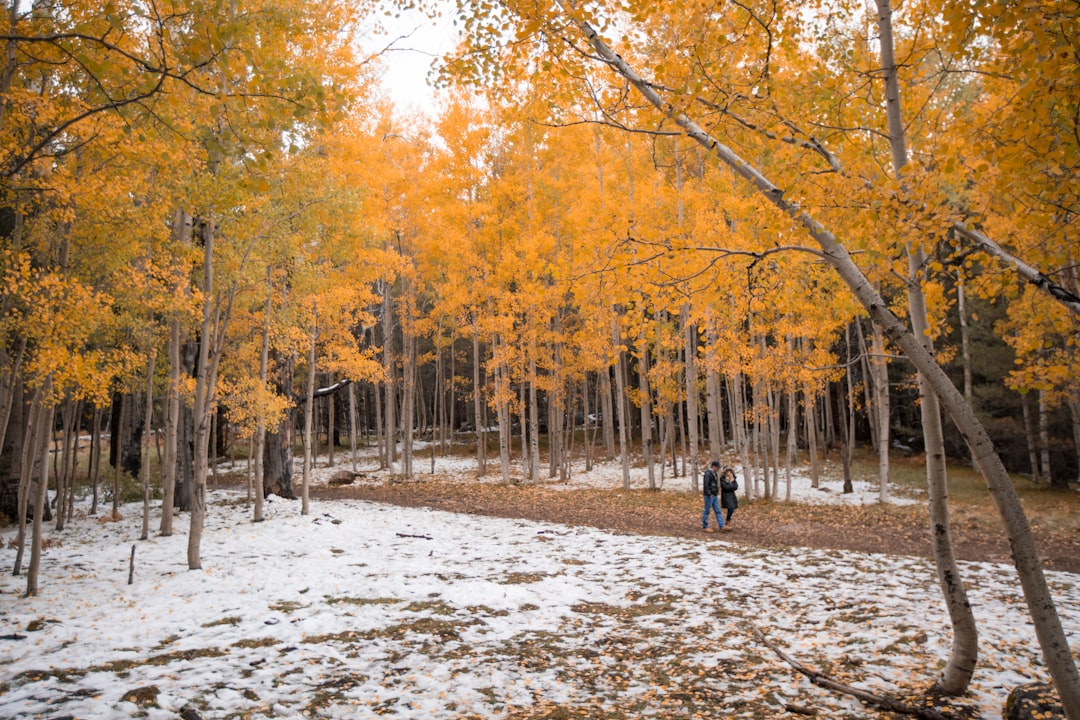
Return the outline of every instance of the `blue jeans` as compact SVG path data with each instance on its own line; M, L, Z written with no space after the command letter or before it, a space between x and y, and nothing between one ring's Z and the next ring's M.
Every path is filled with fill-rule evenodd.
M708 528L710 510L715 513L718 526L721 530L725 527L725 522L721 512L717 495L704 495L704 507L702 517L702 529Z

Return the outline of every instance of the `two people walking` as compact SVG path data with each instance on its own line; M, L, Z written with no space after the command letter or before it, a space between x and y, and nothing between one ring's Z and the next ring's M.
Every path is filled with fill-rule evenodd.
M709 525L710 512L715 514L717 527L721 531L730 530L728 526L734 512L738 505L736 493L738 485L733 468L729 467L720 472L720 462L713 459L705 472L703 480L704 507L702 515L702 529L706 532L715 532ZM721 508L726 509L726 518L721 512Z

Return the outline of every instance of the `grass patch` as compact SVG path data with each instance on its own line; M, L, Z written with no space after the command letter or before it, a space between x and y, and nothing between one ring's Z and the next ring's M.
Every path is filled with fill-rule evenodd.
M454 607L441 600L428 600L426 601L415 601L404 607L405 611L417 613L424 612L429 612L434 615L451 616L457 613Z
M323 601L329 605L347 604L362 607L376 605L389 605L401 602L400 600L393 598L383 598L379 597L373 598L337 597L326 596Z
M280 642L277 638L267 637L266 638L252 639L244 639L233 643L232 647L239 648L245 648L249 649L254 648L271 647L276 646Z
M501 579L500 584L508 585L523 584L531 584L541 582L546 578L552 576L545 573L534 573L514 572L506 575Z

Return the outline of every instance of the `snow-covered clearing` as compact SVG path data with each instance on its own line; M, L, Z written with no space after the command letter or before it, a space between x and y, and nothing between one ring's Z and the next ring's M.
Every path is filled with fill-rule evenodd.
M241 490L213 490L202 547L203 570L186 569L186 515L177 519L177 535L139 542L141 505L124 506L118 523L79 516L61 534L50 528L37 597L23 598L25 578L0 575L0 716L15 718L175 718L186 704L206 717L584 718L788 717L785 703L818 709L824 717L876 718L872 708L812 686L755 639L754 625L800 661L881 693L927 686L948 654L949 629L931 564L923 559L808 550L760 550L722 542L624 535L598 530L348 501L312 502L311 515L301 516L299 502L270 498L265 523L253 524ZM1046 676L1012 568L1001 564L967 563L964 568L982 637L982 659L968 700L987 718L997 717L1011 687ZM1080 578L1072 573L1048 574L1073 649L1080 648ZM609 467L577 482L621 484ZM817 504L840 493L799 489ZM319 482L348 463L319 468ZM135 582L128 584L129 559L135 546ZM10 527L0 533L5 549L15 535ZM449 460L439 461L438 472L454 472ZM459 472L474 474L468 459Z

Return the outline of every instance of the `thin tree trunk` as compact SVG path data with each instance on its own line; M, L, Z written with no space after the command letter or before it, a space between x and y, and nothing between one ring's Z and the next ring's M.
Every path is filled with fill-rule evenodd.
M879 478L879 500L883 503L889 500L891 427L891 402L888 379L888 365L882 333L876 323L871 323L872 339L870 362L874 403L878 426L877 447Z
M122 441L119 433L110 433L110 454L114 457L111 517L115 520L120 520L119 505L121 491L120 487L121 459L122 455L121 446ZM127 393L118 395L119 412L117 428L126 428L128 399Z
M591 410L589 400L589 383L588 379L589 373L586 371L583 375L581 392L583 412L583 441L585 452L585 473L591 472L593 464L593 457L595 433L595 424L592 425L592 435L590 435L590 414Z
M144 541L149 539L150 507L150 442L152 433L153 411L153 388L156 359L156 352L151 350L148 361L147 374L146 406L142 438L142 460L140 471L143 496L143 508L142 531L139 539Z
M794 382L790 382L786 393L787 399L787 415L788 419L787 434L787 449L785 457L785 502L791 502L792 478L792 467L797 458L798 429L798 404Z
M530 482L535 483L539 481L539 466L540 462L539 449L538 397L537 390L537 373L535 359L535 341L530 343L530 354L528 362L528 401L529 435L528 449L529 457L528 469Z
M376 442L378 450L379 464L379 469L385 469L389 468L388 462L389 452L386 446L383 406L383 387L376 386L373 391L373 397L375 413L375 422Z
M221 355L220 347L228 321L236 286L223 298L216 296L213 281L213 254L215 231L211 221L203 221L200 230L204 251L204 298L193 406L194 440L190 527L187 556L189 569L201 569L200 549L206 509L206 485L210 452L210 422L215 410L214 401L218 368Z
M158 533L163 536L171 536L173 532L173 522L178 456L178 438L180 418L179 386L181 362L180 341L180 321L174 316L170 322L169 336L167 350L169 365L169 376L166 394L165 447L163 462L163 489L162 512Z
M328 467L334 467L335 463L335 457L334 457L336 429L335 406L335 394L332 393L326 396L327 408L327 425ZM335 381L333 372L329 374L327 387L333 386Z
M614 399L618 421L619 451L621 461L623 488L630 489L629 454L627 443L627 411L625 399L625 377L624 373L625 357L625 352L622 348L617 319L613 313L612 320L612 332L613 346L617 353L617 357L615 366L616 394Z
M699 492L698 477L704 471L699 471L700 465L698 428L699 406L697 362L698 334L697 329L689 320L689 305L684 305L682 311L682 321L684 332L684 368L688 438L690 447L687 460L688 464L687 471L691 481L691 490L695 493Z
M78 458L80 449L81 423L84 408L83 401L79 400L75 405L70 463L65 463L65 472L69 473L65 485L67 492L66 500L61 498L65 505L65 516L70 519L74 516L78 470Z
M35 500L32 530L31 553L27 571L27 582L26 597L37 595L39 587L39 572L42 551L45 509L48 491L48 456L55 408L51 404L44 407L40 415L41 420L39 429L40 477ZM43 394L46 398L52 393L52 379L46 381Z
M201 559L200 548L206 508L206 487L209 450L211 406L209 362L213 328L213 256L214 234L205 221L201 221L200 232L204 245L203 306L199 337L196 379L193 407L194 435L193 472L191 492L191 505L187 555L189 570L201 569Z
M958 697L966 692L976 667L978 655L978 632L952 544L949 514L944 440L939 399L920 370L919 377L919 397L925 447L932 543L939 580L950 616L954 633L952 652L937 684L944 693ZM881 61L885 84L886 110L894 175L901 181L908 160L903 126L897 66L893 56L892 11L890 0L877 0ZM913 335L920 341L927 352L932 355L933 349L929 334L926 303L921 284L921 275L926 256L921 247L908 243L909 272L908 281L909 312Z
M1030 469L1032 481L1038 483L1041 479L1038 450L1038 439L1034 429L1032 418L1030 403L1031 392L1023 392L1021 398L1025 438L1029 456Z
M474 427L477 445L478 477L486 476L486 432L483 409L484 400L481 385L481 365L478 320L478 313L474 311L472 317L473 341L473 393Z
M73 484L74 469L71 456L71 447L80 403L69 397L65 399L62 414L61 448L59 452L53 455L54 464L59 462L59 468L54 467L54 474L56 478L56 491L55 502L57 510L55 521L55 527L57 531L63 531L67 517L67 499L70 493L69 484Z
M18 528L16 539L17 550L13 570L13 576L21 576L27 533L27 520L37 446L41 442L37 435L40 431L40 416L43 411L42 403L43 389L38 387L32 398L25 425L20 460L20 476L17 497Z
M648 378L650 370L649 355L649 349L644 337L644 329L639 334L638 339L640 354L638 370L639 389L640 401L641 444L648 475L648 487L651 491L656 489L656 483L654 463L652 404L650 384ZM659 453L663 462L663 447Z
M1072 423L1074 446L1074 452L1076 456L1078 471L1076 482L1080 485L1080 392L1074 390L1068 393L1067 398L1068 406L1070 411Z
M616 457L616 412L613 400L613 390L611 380L611 367L609 366L600 371L598 376L599 384L599 399L598 408L600 412L604 446L608 459Z
M313 314L313 326L311 331L307 356L308 365L305 398L305 410L303 444L304 449L301 496L302 500L301 515L308 515L310 511L310 495L309 490L311 477L313 446L313 429L314 399L316 368L316 349L318 338L318 314L317 309Z
M16 389L21 375L21 368L28 340L25 336L19 340L19 347L13 359L9 358L5 350L0 350L0 356L3 360L3 372L0 372L0 448L4 447L11 414L13 408ZM12 9L16 8L19 3L12 3ZM0 109L0 115L4 112Z
M385 406L384 411L386 447L386 467L393 469L397 458L396 396L395 381L396 373L392 350L393 342L393 314L392 289L389 283L384 283L383 310L383 323L384 337L383 358L386 381L385 386Z
M495 387L499 432L500 464L504 483L510 483L510 466L511 422L508 398L509 391L504 363L501 358L494 362ZM497 335L494 340L495 344L495 353L501 356L500 342Z
M1056 478L1052 470L1050 450L1049 427L1049 413L1044 390L1038 390L1038 421L1039 443L1041 463L1040 476L1046 479L1051 487L1056 487Z
M770 410L769 420L770 436L770 445L772 461L772 489L769 497L776 498L779 490L780 444L780 401L775 387L771 382L768 386L768 395Z
M257 412L257 419L254 454L255 459L254 502L252 521L257 523L264 521L264 504L266 473L265 451L266 445L266 406L261 402ZM267 275L266 298L264 304L264 314L260 349L259 372L259 391L264 394L268 393L270 320L272 308L273 284L273 269L267 266Z
M350 448L351 471L355 476L358 472L357 457L357 420L356 393L355 382L351 382L348 388L349 426Z
M971 405L973 396L972 366L969 345L969 332L966 308L966 297L964 281L962 277L958 280L957 289L957 307L959 318L961 341L961 354L963 370L963 390L966 401Z
M92 501L89 513L92 517L96 515L99 495L98 490L99 483L102 439L101 434L101 428L102 412L101 408L95 406L93 418L93 427L92 431L88 475L88 480L91 484L92 492Z
M403 395L401 417L401 422L403 437L402 460L402 474L407 479L413 479L413 461L417 380L416 375L416 339L411 305L403 310L401 326L402 330L403 380ZM404 299L411 304L412 284L406 283L402 291Z
M745 407L745 399L742 388L744 383L742 372L736 372L734 376L728 378L729 408L729 413L731 424L731 433L735 451L740 460L746 493L749 500L753 500L756 496L755 480L756 472L750 454Z
M848 494L853 493L853 480L851 474L851 468L854 451L855 437L856 408L854 383L852 369L853 362L850 332L851 322L845 326L845 345L847 353L846 371L845 375L846 383L846 401L847 419L845 423L844 436L842 450L842 459L844 480L843 485L843 493Z

